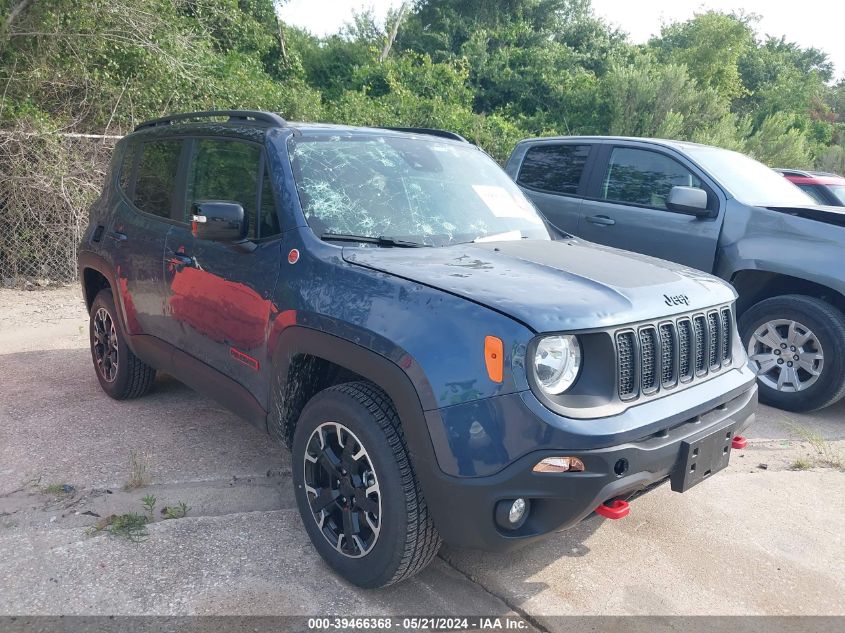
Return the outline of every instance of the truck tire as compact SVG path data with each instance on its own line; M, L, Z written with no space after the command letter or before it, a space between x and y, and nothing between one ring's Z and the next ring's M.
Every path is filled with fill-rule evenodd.
M761 301L746 311L739 320L739 329L751 363L758 375L759 397L761 402L781 409L799 412L815 410L835 403L845 395L845 316L839 309L820 299L802 295L784 295Z
M131 399L145 395L153 385L157 371L139 359L128 347L118 319L111 290L103 289L96 296L90 309L89 333L92 358L96 374L102 388L109 396L117 400Z
M368 382L350 382L325 389L313 397L306 405L295 428L292 452L292 465L295 494L302 520L314 546L329 566L351 583L366 588L381 587L408 578L428 565L439 549L441 541L432 521L410 461L403 431L396 411L385 393Z

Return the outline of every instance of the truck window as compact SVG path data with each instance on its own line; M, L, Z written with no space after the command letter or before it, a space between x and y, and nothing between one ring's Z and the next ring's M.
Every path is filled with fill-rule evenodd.
M602 187L602 198L610 201L630 203L666 210L666 202L673 186L681 186L703 188L700 179L674 159L658 152L631 148L618 147L613 149Z
M517 183L526 187L543 191L573 195L577 193L578 186L590 151L590 145L554 144L542 144L530 148L525 155L517 179Z
M269 177L265 175L262 198L259 202L260 170L262 150L260 146L235 140L213 139L197 139L188 173L186 214L190 214L194 203L203 200L215 200L237 202L243 207L248 224L248 239L257 239L279 233L279 229Z
M171 217L172 204L176 189L176 180L182 144L182 140L164 140L144 143L140 162L138 166L133 198L134 205L143 212L167 218Z
M809 195L819 204L825 205L829 204L828 200L825 198L824 194L819 186L815 185L805 184L800 183L796 185Z

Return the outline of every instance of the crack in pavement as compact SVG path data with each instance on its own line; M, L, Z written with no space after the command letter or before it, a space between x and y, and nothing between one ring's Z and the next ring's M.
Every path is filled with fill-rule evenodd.
M499 600L503 603L511 610L527 621L529 624L542 633L551 633L551 631L537 619L537 617L529 613L506 597L497 593L478 580L476 577L466 572L443 554L441 549L437 556L441 560L448 566L471 583L477 586L487 594Z

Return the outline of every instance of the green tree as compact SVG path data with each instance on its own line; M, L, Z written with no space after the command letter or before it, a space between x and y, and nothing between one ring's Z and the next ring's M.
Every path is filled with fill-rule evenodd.
M685 22L670 24L663 27L660 37L651 41L648 46L657 52L659 60L665 63L684 64L687 68L690 76L702 86L712 88L723 98L730 101L746 93L738 64L745 54L755 46L752 18L735 14L727 14L715 11L706 11Z

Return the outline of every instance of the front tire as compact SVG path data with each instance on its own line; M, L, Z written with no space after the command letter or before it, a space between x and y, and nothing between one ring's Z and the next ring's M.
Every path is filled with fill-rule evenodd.
M119 322L111 290L104 289L97 294L92 304L90 314L89 333L92 358L96 374L102 388L109 396L117 400L136 398L145 395L151 388L155 379L156 370L143 362L129 349Z
M293 479L298 507L306 530L314 546L329 566L351 583L366 588L382 587L408 578L428 565L439 549L440 541L412 467L399 418L391 402L384 392L368 382L352 382L328 388L314 396L305 407L295 428L292 451Z
M835 403L845 395L845 315L835 307L817 298L801 295L785 295L764 300L749 308L739 320L739 329L752 366L758 374L759 398L761 402L781 409L798 412L812 411Z

